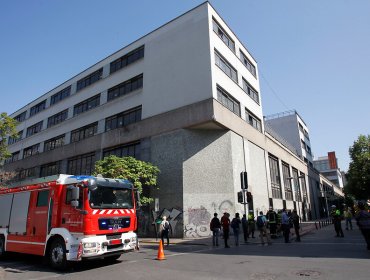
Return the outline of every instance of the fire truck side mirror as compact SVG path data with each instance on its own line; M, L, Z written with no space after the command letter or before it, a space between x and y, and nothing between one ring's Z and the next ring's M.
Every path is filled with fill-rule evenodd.
M67 195L67 203L71 203L69 204L73 207L78 207L79 203L78 201L79 199L79 193L80 191L78 187L71 185L72 186L68 186Z
M91 191L95 191L97 188L97 181L94 179L90 179L88 182L88 189Z

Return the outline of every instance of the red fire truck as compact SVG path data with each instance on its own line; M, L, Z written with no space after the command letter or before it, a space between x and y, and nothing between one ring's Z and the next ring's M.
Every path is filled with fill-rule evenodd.
M133 186L129 181L121 179L111 179L89 176L58 175L38 179L17 187L0 190L0 258L4 256L6 252L14 252L38 255L47 257L52 267L58 269L64 269L69 262L95 258L102 258L110 260L118 259L122 253L135 250L138 245L135 231L137 227L136 208L136 202L139 198L135 194Z

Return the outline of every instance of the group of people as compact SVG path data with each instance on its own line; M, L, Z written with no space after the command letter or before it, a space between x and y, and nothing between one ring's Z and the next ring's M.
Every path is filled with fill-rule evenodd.
M300 243L300 236L299 232L300 226L300 218L295 210L292 212L288 211L284 208L277 214L271 207L265 216L261 210L256 220L253 213L253 210L249 210L248 218L245 213L240 220L240 214L236 213L234 218L230 219L230 213L225 212L220 220L217 213L214 213L214 216L210 223L210 230L212 231L213 239L213 246L219 246L219 238L221 231L223 236L225 248L229 248L230 247L228 243L231 228L234 236L235 246L239 246L239 236L242 229L243 232L244 242L248 242L249 237L255 238L255 230L258 229L262 245L271 245L271 238L275 238L278 237L278 233L282 232L286 243L290 243L290 229L294 228L296 236L296 241Z
M330 213L336 234L335 237L345 237L342 229L342 220L345 220L345 230L353 230L352 218L355 217L358 226L367 244L367 249L370 250L370 213L366 209L364 203L360 202L357 205L357 212L355 215L351 207L346 207L343 213L334 205L331 206L331 211Z
M216 212L210 223L210 229L213 235L213 246L219 246L219 238L221 231L223 236L225 248L230 248L228 242L230 235L230 227L234 236L235 246L239 246L239 234L243 231L244 242L248 242L249 237L255 238L256 229L259 233L262 245L271 245L271 238L278 238L282 232L285 243L290 243L290 237L291 229L294 228L297 243L301 241L300 234L300 218L296 210L290 211L284 208L276 213L271 206L265 216L261 210L256 219L252 210L249 211L248 216L245 213L241 219L240 214L236 213L234 218L230 219L230 214L225 212L220 220ZM350 207L345 208L343 213L333 204L330 213L336 234L336 237L345 237L341 225L342 220L345 220L346 230L353 230L352 218L355 217L359 228L364 237L367 244L367 249L370 250L370 213L365 208L365 204L359 202L356 216ZM169 233L171 226L164 215L160 224L160 229L162 242L167 241L167 247L169 244Z

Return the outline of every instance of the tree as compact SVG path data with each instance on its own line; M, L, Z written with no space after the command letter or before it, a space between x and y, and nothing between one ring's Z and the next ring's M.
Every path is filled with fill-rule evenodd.
M11 156L11 155L6 144L6 140L8 136L10 136L14 138L18 138L19 136L17 130L16 132L17 121L10 117L5 113L4 112L0 114L0 162L1 162L5 159Z
M138 160L132 157L123 157L123 158L111 155L95 163L95 169L93 175L97 176L96 175L100 174L104 177L109 178L119 178L126 179L132 182L135 188L137 188L141 194L141 204L148 204L154 200L146 195L149 193L149 187L153 187L157 186L157 176L160 171L157 167L150 163ZM143 187L145 188L143 193Z
M370 135L360 135L353 145L349 148L349 152L351 159L348 172L346 175L348 182L345 188L345 193L352 195L357 199L370 199Z
M14 171L10 172L0 171L0 189L9 187L9 184L13 183L16 179L17 172Z

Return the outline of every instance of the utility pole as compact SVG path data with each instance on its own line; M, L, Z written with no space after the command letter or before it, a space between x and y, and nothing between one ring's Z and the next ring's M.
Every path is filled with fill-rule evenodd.
M248 206L247 196L248 182L247 173L248 172L244 171L240 173L241 183L241 196L243 198L239 200L239 196L238 198L238 202L243 204L244 206L244 213L247 217L247 204Z

